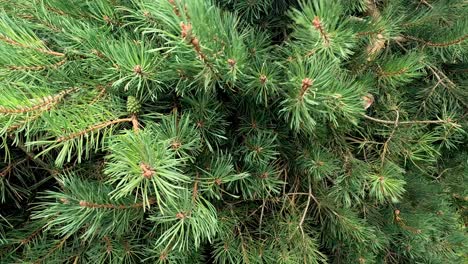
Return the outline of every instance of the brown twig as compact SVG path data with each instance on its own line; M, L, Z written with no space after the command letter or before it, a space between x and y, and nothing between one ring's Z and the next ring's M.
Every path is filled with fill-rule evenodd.
M370 61L372 60L373 56L383 49L385 46L386 41L383 35L382 34L382 29L379 33L372 37L369 44L366 49L369 56L368 56L367 60ZM373 21L376 22L380 20L381 16L380 12L378 8L373 0L367 0L367 11L370 16L371 16Z
M99 99L103 97L106 92L106 87L101 85L99 85L98 87L97 85L97 90L98 88L99 92L93 99L90 103L91 104L95 104Z
M176 4L175 1L176 0L168 0L168 1L171 5L173 8L173 10L176 15L176 16L181 17L181 15L179 9Z
M400 75L406 73L408 70L409 69L405 67L397 71L389 72L384 71L381 69L379 69L379 72L380 76L385 77L390 77Z
M328 46L330 44L330 40L327 33L324 28L323 25L323 24L318 16L315 16L312 22L313 25L316 30L318 30L321 36L324 40L326 45Z
M431 9L434 7L425 0L420 0L420 4L421 3L427 6Z
M11 65L6 67L11 70L15 70L22 71L22 70L29 71L38 71L43 70L49 68L56 68L62 65L66 62L66 59L64 59L56 63L50 65L34 66L19 66Z
M35 120L41 116L43 112L39 112L30 117L25 118L25 119L18 122L18 123L7 128L7 132L10 132L15 130L22 126L24 124ZM50 110L53 107L51 106L44 109L46 111Z
M129 205L125 205L107 204L98 204L82 200L80 201L79 202L79 206L82 207L97 209L131 209L140 208L144 207L145 204L142 202ZM155 199L150 199L148 204L153 204L156 202Z
M7 167L0 172L0 178L6 177L11 172L13 168L27 161L29 159L27 158L13 163L8 164Z
M62 142L64 141L73 139L89 133L90 132L113 125L126 122L133 122L133 118L131 117L129 118L125 118L108 121L91 126L81 131L77 132L64 136L60 137L56 139L56 142Z
M48 96L39 99L39 103L35 105L31 106L25 106L20 108L10 109L3 106L0 106L0 113L7 114L16 114L29 112L39 110L43 108L47 108L50 109L50 107L58 103L65 96L78 90L78 88L71 88L69 89L61 92L54 96Z
M426 45L432 47L446 47L459 44L463 42L464 40L468 38L468 34L452 41L440 43L436 43L434 42L428 41L418 38L411 36L406 35L405 38L416 41L421 42Z
M132 123L133 129L135 133L138 133L139 129L139 122L137 116L138 115L133 114L131 118L132 119Z
M63 246L63 245L70 236L71 235L67 235L61 240L51 249L50 249L48 253L34 262L34 264L38 264L40 263L55 251L61 247Z
M195 201L198 197L198 187L199 179L199 175L198 171L197 171L195 180L193 189L192 194L192 200Z
M16 46L24 48L33 49L42 53L44 53L50 55L62 57L66 55L63 53L57 52L42 48L37 48L28 46L15 41L3 35L0 35L0 40L1 40L13 46Z
M22 143L18 142L17 142L16 146L20 149L33 161L43 169L47 171L52 175L55 175L59 173L59 171L55 169L51 166L49 165L45 162L38 158L36 158L35 154L29 151ZM13 135L9 137L12 139L14 139Z
M301 89L299 95L299 99L302 100L305 94L312 85L314 81L315 80L313 80L309 78L306 78L302 80Z
M388 145L393 136L396 131L397 128L399 124L399 116L400 118L399 112L400 111L396 110L396 119L394 123L394 127L390 135L385 142L383 146L382 154L381 159L381 167L385 166L384 165L385 159L386 154L388 150Z

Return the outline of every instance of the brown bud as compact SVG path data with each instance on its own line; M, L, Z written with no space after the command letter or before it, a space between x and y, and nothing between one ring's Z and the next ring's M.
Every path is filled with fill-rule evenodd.
M135 65L133 69L134 73L140 75L142 74L142 67L139 65Z
M261 75L260 78L260 82L263 84L265 84L267 80L267 76L263 75Z
M368 94L362 97L363 101L364 109L368 109L373 103L374 102L374 98L372 94L368 93Z
M154 169L151 168L148 164L142 163L141 162L140 167L142 171L142 176L147 179L153 178L152 177L155 173Z
M307 88L311 86L313 81L311 80L313 79L307 78L306 78L302 80L302 87L305 88L303 87Z
M314 27L314 28L319 29L321 28L321 22L318 16L315 16L312 22L312 23Z
M179 219L184 219L186 216L184 213L180 212L176 214L176 218Z
M181 143L178 141L174 141L173 143L172 141L171 148L175 150L180 148L181 147Z
M400 210L397 209L394 211L395 215L400 215Z
M257 128L257 124L255 120L253 120L251 124L251 126L254 130L255 129Z
M110 24L112 22L110 18L106 15L103 16L104 21L105 21Z
M228 59L227 61L230 66L230 67L234 67L236 63L237 62L233 59Z
M199 41L198 38L194 38L191 40L191 44L196 47L200 46L199 45Z
M182 21L181 23L180 21L181 32L182 38L185 38L190 35L192 28L191 24L186 24Z

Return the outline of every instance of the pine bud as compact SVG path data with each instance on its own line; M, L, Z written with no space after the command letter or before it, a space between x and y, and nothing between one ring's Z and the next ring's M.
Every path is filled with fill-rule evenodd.
M368 94L362 97L363 101L363 105L365 110L367 109L373 104L374 100L374 96L372 94L368 93Z
M141 109L141 105L139 101L134 97L132 96L128 96L127 101L127 111L130 113L134 114L138 114L139 113Z

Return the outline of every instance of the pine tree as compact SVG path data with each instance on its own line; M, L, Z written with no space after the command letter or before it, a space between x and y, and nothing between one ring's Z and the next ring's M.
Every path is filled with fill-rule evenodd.
M0 202L0 263L420 263L463 263L468 261L468 203L467 71L468 55L468 3L461 0L27 0L0 0Z

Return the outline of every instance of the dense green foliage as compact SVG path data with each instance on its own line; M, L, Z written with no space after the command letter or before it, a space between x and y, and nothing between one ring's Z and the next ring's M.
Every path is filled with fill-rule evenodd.
M0 263L356 263L467 263L468 187L467 87L468 43L468 3L462 0L35 0L0 0Z

